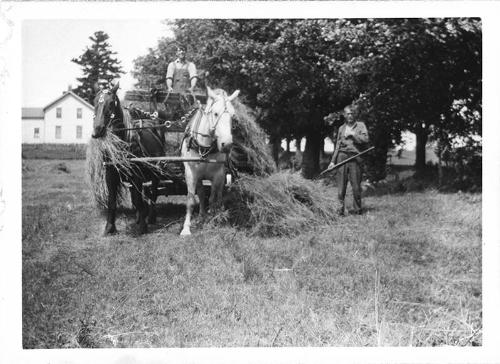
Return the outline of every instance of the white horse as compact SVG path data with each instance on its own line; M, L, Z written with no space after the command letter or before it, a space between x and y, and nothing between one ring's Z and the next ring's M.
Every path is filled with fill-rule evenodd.
M233 143L231 122L235 111L231 103L239 94L239 89L229 97L226 92L220 89L213 90L207 87L207 103L204 110L200 108L191 119L186 132L187 136L182 143L180 156L190 158L204 158L217 161L221 163L189 162L184 162L185 172L185 179L187 187L186 215L181 235L190 235L191 217L195 201L195 193L198 193L200 204L200 217L204 217L206 213L205 192L202 181L209 180L211 184L209 203L212 208L216 209L220 206L223 188L225 183L225 163Z

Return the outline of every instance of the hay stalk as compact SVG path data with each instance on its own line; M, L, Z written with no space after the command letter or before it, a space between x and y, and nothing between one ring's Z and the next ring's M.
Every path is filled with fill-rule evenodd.
M106 179L106 168L116 168L119 174L121 182L126 180L135 175L143 175L143 169L148 168L150 172L159 175L163 172L159 165L148 162L142 162L140 166L129 159L138 157L130 151L129 144L114 134L110 133L106 133L105 137L96 139L91 138L87 149L86 160L86 172L94 203L100 208L106 208L107 206L109 192L107 188ZM119 187L117 199L120 204L123 200L123 189ZM112 164L112 166L104 166L104 162Z

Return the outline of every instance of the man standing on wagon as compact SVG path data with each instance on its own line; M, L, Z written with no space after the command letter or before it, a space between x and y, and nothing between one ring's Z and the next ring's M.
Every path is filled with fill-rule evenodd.
M353 114L353 107L347 105L344 110L345 123L339 127L335 145L335 148L329 168L363 151L369 140L367 129L364 123L359 121L355 121ZM337 175L338 198L340 203L339 214L344 216L345 204L345 198L348 182L351 183L353 195L353 213L358 214L362 214L361 199L361 186L362 172L361 165L362 159L359 157L338 168Z
M174 92L182 94L186 93L186 91L193 92L197 82L197 72L195 64L186 60L186 48L179 46L176 53L176 60L169 63L167 70L166 80L168 92Z

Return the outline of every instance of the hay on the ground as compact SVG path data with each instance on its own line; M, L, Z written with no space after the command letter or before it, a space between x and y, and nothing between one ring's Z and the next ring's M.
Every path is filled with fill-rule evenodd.
M334 222L337 218L338 202L332 189L328 188L317 181L306 180L297 173L280 172L266 177L244 176L231 185L224 197L225 211L216 217L215 221L221 223L228 223L234 226L248 229L253 233L260 236L289 236L300 233L316 226Z

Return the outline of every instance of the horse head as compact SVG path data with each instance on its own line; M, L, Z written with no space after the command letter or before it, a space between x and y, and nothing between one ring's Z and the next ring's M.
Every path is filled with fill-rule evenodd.
M115 119L121 115L121 109L118 97L116 93L119 87L119 82L110 90L106 89L99 89L96 84L95 88L96 90L96 95L94 99L94 116L93 131L92 138L102 138L105 134L106 130Z
M230 103L239 95L239 90L235 91L232 95L228 96L226 92L220 89L213 90L207 87L207 91L208 99L205 113L207 118L208 126L208 133L209 139L216 140L219 152L228 153L230 150L233 142L232 133L232 127L231 122L235 112L234 106Z

